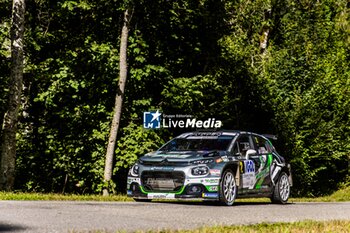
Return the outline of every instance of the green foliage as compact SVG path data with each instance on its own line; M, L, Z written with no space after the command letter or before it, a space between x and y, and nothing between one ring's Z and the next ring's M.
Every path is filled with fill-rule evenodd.
M3 116L6 109L6 105L7 93L8 89L7 82L10 72L10 64L9 62L11 54L10 48L11 44L9 35L10 27L10 17L9 17L11 13L9 9L11 9L11 2L2 0L0 3L0 15L3 15L7 17L1 17L0 20L0 75L0 119L2 123ZM0 130L0 138L1 136L1 128Z
M232 86L237 86L244 90L242 94L238 91L234 92L238 102L249 106L248 110L234 102L240 114L236 118L249 120L253 131L270 132L272 128L274 133L279 135L278 148L280 153L286 157L292 164L293 175L295 183L294 194L307 195L319 195L330 192L337 188L339 184L345 180L349 173L349 116L350 112L349 99L349 27L348 23L349 15L346 5L346 1L337 2L331 1L320 3L303 2L298 4L294 1L271 2L265 1L241 1L226 4L227 10L230 14L231 32L220 40L223 47L223 59L230 64L239 64L234 71L225 70L224 75L232 75L238 81ZM269 28L268 50L263 55L259 49L263 28ZM263 128L257 127L253 122L261 123L269 127ZM252 115L257 115L263 119L252 118ZM266 17L269 8L271 13ZM252 113L249 109L255 109Z
M94 3L65 1L54 6L44 2L31 2L28 6L29 22L40 22L28 29L27 46L30 51L25 80L29 90L29 104L26 108L29 116L21 120L19 139L17 167L17 187L22 190L37 191L72 192L97 192L102 183L105 149L109 131L109 125L116 86L110 88L112 83L117 82L118 64L118 44L109 42L105 30L92 32L91 23L95 21L94 17L98 16L104 19L97 22L96 29L107 23L110 19L101 16L116 14L109 7L110 2L103 2L98 5ZM49 25L45 17L37 19L35 13L38 9L51 17ZM63 17L69 22L62 22Z
M124 190L125 178L128 168L142 155L155 149L166 140L182 131L154 131L142 129L142 112L159 109L166 113L191 114L198 118L214 117L223 121L224 128L250 130L255 132L279 134L278 151L292 163L295 195L319 195L330 192L349 179L350 123L349 63L350 31L348 2L344 0L329 0L320 2L287 0L279 1L225 1L207 0L173 1L159 0L137 1L120 1L102 0L97 3L90 0L68 1L37 1L27 0L26 25L24 89L18 135L17 178L16 189L27 191L84 193L99 193L104 186L112 186L117 190ZM129 71L117 145L113 182L106 185L103 181L104 159L118 81L119 63L119 40L123 16L123 11L128 6L132 14L128 45L128 63ZM7 81L10 71L10 44L9 35L11 1L0 1L0 121L6 108ZM269 29L267 50L262 53L260 45L263 39L262 33Z
M122 134L119 138L115 153L116 155L116 160L114 172L117 172L119 169L131 167L137 160L141 156L145 155L147 153L155 150L159 148L164 142L156 132L151 130L147 130L142 127L142 124L138 123L130 122L127 126L122 129Z
M223 97L221 93L223 88L212 75L199 75L189 78L178 78L170 80L166 86L162 94L167 103L167 107L172 109L170 110L174 112L191 114L200 118L207 117L214 113Z
M336 26L340 19L346 11L345 2L339 2L338 8L332 10L333 2L329 1L322 4L304 5L287 4L289 12L280 16L281 28L274 38L275 44L269 48L269 59L265 64L266 74L270 87L272 101L275 114L275 125L280 133L285 147L284 152L291 161L296 180L296 186L305 188L298 190L301 194L310 194L319 195L335 189L339 183L343 182L349 171L349 116L350 112L349 97L349 52L347 40L349 33Z

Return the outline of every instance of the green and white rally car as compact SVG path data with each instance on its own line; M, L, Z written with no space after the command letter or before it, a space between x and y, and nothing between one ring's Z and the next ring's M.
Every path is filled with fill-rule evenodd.
M269 137L249 132L237 131L199 131L195 132L184 133L168 142L156 151L143 156L130 168L127 180L127 195L138 201L148 201L154 199L194 199L218 201L225 205L231 206L236 198L257 197L270 197L273 203L286 203L289 197L292 184L290 165L286 163L283 157L279 155L270 141Z

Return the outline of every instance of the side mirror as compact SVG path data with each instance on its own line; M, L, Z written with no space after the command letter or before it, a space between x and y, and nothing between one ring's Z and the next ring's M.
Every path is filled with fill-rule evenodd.
M246 160L249 160L250 156L253 156L257 154L256 150L250 149L246 151Z

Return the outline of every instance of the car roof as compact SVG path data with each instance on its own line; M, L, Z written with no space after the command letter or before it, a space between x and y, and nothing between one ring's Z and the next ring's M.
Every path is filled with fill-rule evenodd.
M251 134L250 132L241 131L237 130L198 130L196 131L184 133L178 136L180 138L185 138L191 136L217 136L224 135L231 136L235 136L242 133L246 133Z
M256 135L269 139L277 140L277 136L270 134L260 134L247 131L239 130L213 130L208 129L204 130L199 130L191 132L184 133L176 137L179 138L186 138L190 136L196 136L200 137L207 136L218 136L222 135L229 136L235 136L241 134L245 134Z

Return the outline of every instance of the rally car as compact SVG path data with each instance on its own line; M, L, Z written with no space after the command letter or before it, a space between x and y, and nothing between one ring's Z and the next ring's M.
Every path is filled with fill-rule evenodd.
M156 151L142 156L129 170L127 181L127 195L138 201L149 201L153 199L198 199L206 201L217 201L224 205L232 206L236 198L257 197L269 197L273 203L287 203L289 197L292 184L291 169L283 157L279 155L269 139L273 137L244 131L218 131L214 132L208 131L198 131L196 132L184 133L168 142Z

